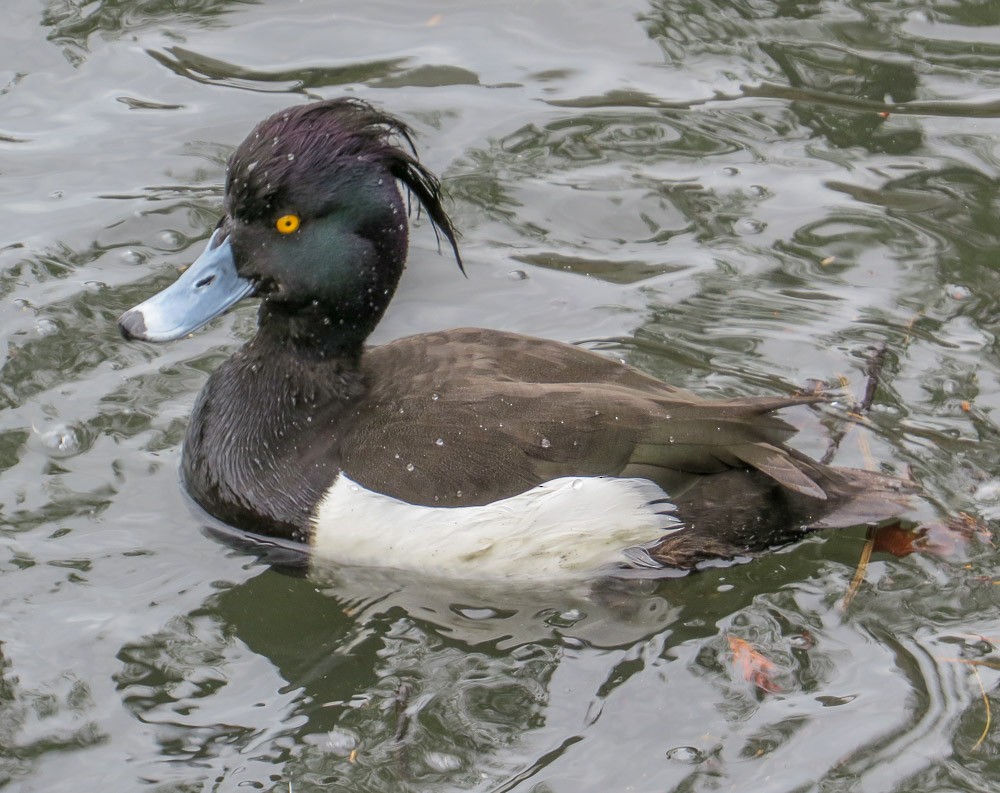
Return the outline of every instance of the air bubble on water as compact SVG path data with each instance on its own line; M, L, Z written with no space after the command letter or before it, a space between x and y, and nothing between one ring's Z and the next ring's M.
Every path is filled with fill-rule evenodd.
M51 319L43 318L37 320L35 324L36 332L41 336L50 336L59 332L59 325Z
M415 467L413 463L408 463L405 467L408 472L411 472L415 470Z
M358 742L358 737L347 731L339 729L334 729L328 733L327 738L329 750L335 754L343 756L350 755L351 751L357 748Z
M70 424L56 424L44 430L37 430L39 440L47 453L54 457L68 457L80 451L81 443L77 430Z
M162 244L170 248L176 248L182 245L183 237L178 232L170 230L164 230L159 235L159 239Z
M669 749L666 753L667 758L674 761L686 764L695 764L703 762L705 758L704 754L695 747L687 746L680 746Z

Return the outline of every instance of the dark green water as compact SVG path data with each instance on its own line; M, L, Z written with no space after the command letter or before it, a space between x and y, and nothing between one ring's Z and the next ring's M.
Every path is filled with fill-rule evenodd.
M307 579L281 573L204 535L205 520L179 493L176 472L187 413L208 372L250 334L255 310L249 305L184 342L160 347L122 342L113 323L119 313L167 283L198 249L217 218L226 156L257 119L287 104L350 92L398 113L418 130L422 157L446 179L470 277L464 280L419 220L408 274L377 339L472 323L585 343L706 395L767 394L842 376L858 398L871 347L886 344L886 365L868 429L846 420L847 396L823 410L792 412L805 452L918 478L941 513L975 512L1000 529L1000 223L1000 2L595 2L212 2L208 0L7 0L0 29L0 468L0 788L19 791L572 791L992 791L1000 778L999 571L995 546L982 541L949 556L875 554L854 604L841 610L864 540L863 532L819 536L761 560L633 591L551 592L455 585L389 573L331 570ZM729 636L749 641L775 664L776 694L759 693L733 664Z

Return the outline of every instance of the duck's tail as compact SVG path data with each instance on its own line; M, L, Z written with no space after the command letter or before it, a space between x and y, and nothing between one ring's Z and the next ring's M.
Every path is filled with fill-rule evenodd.
M735 469L712 477L675 499L677 515L685 526L645 550L650 560L661 566L691 569L708 560L727 560L753 556L762 551L795 541L812 531L878 524L904 516L914 508L913 497L920 489L915 483L868 471L827 466L787 449L799 469L826 495L822 500L779 485L765 473L750 469Z

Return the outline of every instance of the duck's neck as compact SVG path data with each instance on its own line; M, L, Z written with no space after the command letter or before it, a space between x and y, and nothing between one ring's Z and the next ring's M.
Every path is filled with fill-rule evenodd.
M319 343L316 332L294 333L295 328L283 328L271 322L262 325L257 335L211 375L195 406L185 442L182 467L189 491L199 504L218 519L268 534L305 541L310 510L340 472L335 450L336 429L346 410L366 392L359 368L360 345L340 346Z
M357 314L352 314L353 307L330 306L325 304L311 304L289 308L272 301L263 301L260 307L258 332L250 346L273 353L280 351L288 360L289 365L294 366L295 362L338 361L345 365L358 361L365 339L369 336L383 313L384 309L379 310L376 317L359 319Z

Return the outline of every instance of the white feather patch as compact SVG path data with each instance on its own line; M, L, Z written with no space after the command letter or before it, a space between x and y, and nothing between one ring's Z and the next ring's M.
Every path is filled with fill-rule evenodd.
M321 501L313 517L313 552L343 564L399 568L458 578L580 578L613 564L629 563L623 552L633 546L649 544L682 527L677 519L664 513L674 509L669 503L649 503L667 498L662 489L648 480L605 477L559 478L518 495L483 506L440 508L413 505L363 488L342 474Z

